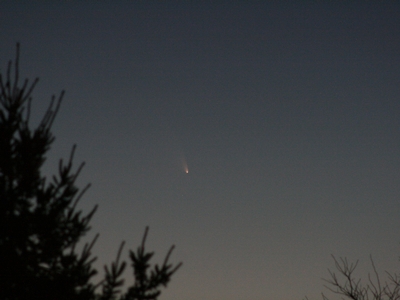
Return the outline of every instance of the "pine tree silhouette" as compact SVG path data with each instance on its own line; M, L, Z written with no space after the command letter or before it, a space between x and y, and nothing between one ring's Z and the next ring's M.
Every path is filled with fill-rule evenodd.
M64 92L57 98L53 96L49 106L38 126L32 130L29 123L32 99L31 95L38 81L36 78L30 85L27 79L20 86L19 79L19 46L17 43L17 53L12 77L12 61L8 65L6 76L0 75L0 299L127 299L157 299L161 292L162 287L167 285L172 275L182 264L174 266L168 262L173 246L167 254L162 266L150 267L149 261L153 254L145 252L144 245L148 231L147 227L141 244L136 253L130 252L135 283L122 295L119 289L123 284L121 277L126 265L120 258L124 243L121 243L116 260L110 267L105 266L105 279L98 284L91 283L91 279L97 272L92 265L96 258L92 256L92 250L98 234L92 242L85 245L80 253L75 250L79 241L90 229L89 223L97 208L96 205L87 215L77 209L77 205L89 185L80 190L75 183L84 163L74 170L73 159L76 147L72 147L71 154L67 162L60 160L57 173L49 181L41 172L46 154L54 140L51 129L63 98Z

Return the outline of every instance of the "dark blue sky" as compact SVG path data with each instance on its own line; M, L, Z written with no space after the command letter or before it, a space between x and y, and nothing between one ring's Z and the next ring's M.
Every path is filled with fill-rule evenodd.
M94 252L99 255L99 266L114 259L120 241L124 239L134 249L139 243L145 226L150 225L149 246L155 249L159 259L172 243L178 245L173 260L183 260L184 265L174 279L162 299L219 300L313 298L317 298L323 289L321 278L328 275L326 269L333 266L330 254L361 260L360 271L368 268L368 255L372 254L381 270L396 270L399 250L400 136L400 3L395 1L376 2L284 1L265 3L261 1L141 1L55 2L2 1L0 5L0 70L5 71L8 59L14 58L16 41L21 43L21 77L41 77L34 95L34 110L36 121L42 115L51 95L65 89L67 93L53 128L57 138L46 165L46 172L56 172L58 158L68 156L73 143L78 145L76 162L85 161L86 165L80 179L81 186L90 181L93 185L82 201L82 209L88 209L98 202L100 209L93 221L93 234L100 231L101 237ZM189 166L189 174L184 173L184 162Z

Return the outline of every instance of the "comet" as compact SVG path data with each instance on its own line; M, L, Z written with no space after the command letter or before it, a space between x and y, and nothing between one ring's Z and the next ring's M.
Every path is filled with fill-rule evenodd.
M184 171L187 175L189 172L188 165L185 159L186 158L182 158L182 162Z

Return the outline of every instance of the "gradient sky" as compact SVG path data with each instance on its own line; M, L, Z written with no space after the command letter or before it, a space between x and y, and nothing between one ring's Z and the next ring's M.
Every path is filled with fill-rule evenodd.
M380 271L397 271L399 266L400 160L400 1L282 1L265 3L261 1L42 1L0 1L0 47L1 69L4 74L8 60L14 58L16 41L21 43L21 77L41 77L33 96L35 121L39 119L53 94L66 90L66 95L53 129L57 138L44 168L48 174L56 173L58 158L67 158L73 143L78 145L75 163L87 162L78 182L81 187L91 181L92 186L83 199L80 207L86 211L98 203L100 207L92 222L93 229L87 240L98 232L102 235L94 250L100 267L115 258L120 241L135 249L139 245L145 226L150 225L147 248L156 250L156 261L160 262L171 244L177 244L171 261L184 263L161 298L165 300L243 300L320 298L328 268L333 268L331 254L360 260L360 272L369 269L368 257L371 253ZM183 172L186 161L190 173Z

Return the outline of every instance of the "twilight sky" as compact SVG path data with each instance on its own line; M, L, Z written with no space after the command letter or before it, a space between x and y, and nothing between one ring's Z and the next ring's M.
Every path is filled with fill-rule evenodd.
M171 261L184 263L160 299L169 300L243 300L320 298L328 268L333 268L331 254L360 260L360 271L369 269L368 257L371 253L380 271L398 271L400 210L400 1L281 1L277 2L257 1L46 1L33 3L26 1L0 1L0 68L4 74L8 60L15 58L15 42L21 42L21 78L41 77L33 96L36 121L42 116L52 94L66 90L66 95L53 129L57 138L44 168L48 174L56 173L58 158L67 158L74 142L78 145L75 163L87 162L78 182L81 187L90 181L93 185L82 200L81 206L86 212L97 203L100 207L92 222L93 229L87 240L98 232L102 234L93 252L99 257L99 268L114 259L120 242L126 239L128 247L136 249L140 242L145 226L150 225L147 247L156 251L156 261L160 262L171 244L177 244ZM130 279L130 269L124 274Z

